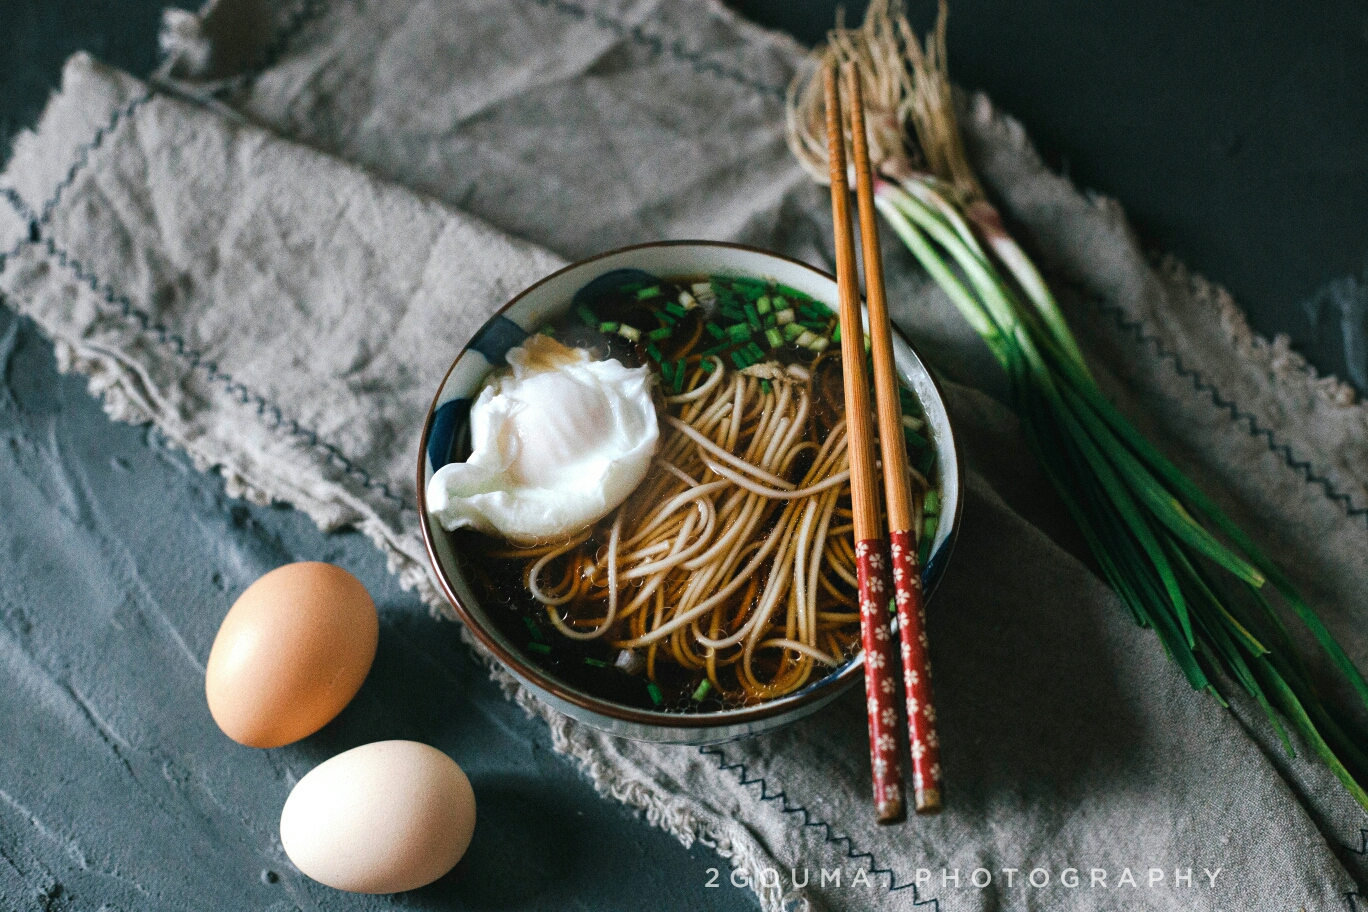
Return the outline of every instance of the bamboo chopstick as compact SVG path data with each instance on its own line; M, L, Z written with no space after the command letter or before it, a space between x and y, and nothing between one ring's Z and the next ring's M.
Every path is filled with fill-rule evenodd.
M850 94L850 117L868 313L881 454L886 497L892 572L900 637L913 774L914 807L918 814L933 814L941 811L941 776L918 555L918 539L909 482L901 411L873 193L873 178L866 137L860 71L852 61L842 69Z
M875 476L869 390L865 373L860 300L844 147L844 129L837 70L829 65L824 72L829 158L839 300L839 315L853 521L875 805L878 822L891 823L905 818L894 660L889 622L886 548L880 532L878 491Z

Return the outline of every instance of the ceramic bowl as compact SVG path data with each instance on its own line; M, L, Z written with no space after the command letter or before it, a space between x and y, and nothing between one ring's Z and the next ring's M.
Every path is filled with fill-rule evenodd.
M450 460L453 444L468 417L470 405L490 371L505 364L505 354L531 333L568 312L576 291L613 270L642 270L657 276L720 274L769 279L793 287L835 310L838 290L834 277L798 261L754 248L715 242L681 241L645 244L605 253L566 267L524 290L500 309L457 356L440 385L422 431L416 489L426 547L439 584L462 620L507 670L556 710L610 734L643 741L696 744L716 743L771 730L816 712L862 680L861 655L790 695L757 705L710 713L688 714L648 711L611 702L571 686L541 668L493 625L464 570L452 538L425 511L426 487L435 471ZM942 517L923 575L924 591L929 599L946 568L959 524L962 493L961 465L939 386L914 348L895 333L894 353L901 379L920 399L930 426L942 477Z

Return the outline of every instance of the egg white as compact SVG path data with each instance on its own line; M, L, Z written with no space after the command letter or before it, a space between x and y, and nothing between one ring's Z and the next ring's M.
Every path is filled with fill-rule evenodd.
M472 405L470 414L471 456L464 462L447 464L435 473L427 488L427 510L447 530L469 527L522 544L564 537L583 530L616 508L644 480L659 439L658 421L650 390L648 367L628 368L616 360L593 361L585 350L567 348L546 335L536 334L506 356L512 370L493 376Z

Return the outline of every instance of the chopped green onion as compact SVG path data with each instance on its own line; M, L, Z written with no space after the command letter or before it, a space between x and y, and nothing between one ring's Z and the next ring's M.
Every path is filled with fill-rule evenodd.
M940 510L940 501L938 491L934 488L929 488L925 494L923 504L923 514L926 516L933 516L938 514Z
M541 642L532 642L527 644L527 648L541 654L550 654L552 650L548 644Z
M648 342L645 347L648 355L652 360L659 362L662 360L663 356L659 349L652 342Z
M784 326L792 324L795 319L795 312L790 308L785 308L775 312L776 323L780 326Z
M762 328L760 318L756 308L753 304L748 302L743 306L747 321L756 331Z
M691 290L695 296L704 296L713 293L713 287L710 281L703 281L705 282L696 283L691 286Z
M772 306L772 300L767 296L762 296L756 301L755 308L758 313L762 315L770 313Z
M673 387L676 394L682 393L682 388L686 378L686 363L684 359L678 359L675 364L674 371L674 380Z
M620 336L632 342L636 342L640 340L641 336L641 332L636 328L623 323L617 331Z
M919 472L925 477L929 477L932 469L936 461L936 452L934 448L927 447L923 452L918 468Z
M776 328L769 328L765 334L766 338L771 348L780 348L784 343L783 334Z
M710 373L716 370L716 363L710 358L705 357L700 362L699 366L705 373Z
M663 701L663 696L658 686L653 682L647 683L647 691L654 705L659 706Z
M672 364L663 360L660 364L660 369L662 377L666 384L672 385Z
M794 341L800 346L805 347L810 347L819 337L809 330L802 328Z
M680 305L673 302L668 302L664 305L663 309L677 317L682 317L686 316L688 311L686 307L682 306L682 300ZM694 300L690 297L687 292L681 292L681 298L688 296L690 301Z
M542 635L540 629L530 617L523 616L523 620L531 635L535 639L541 639Z
M904 413L902 417L902 424L908 430L915 432L920 430L924 425L924 420ZM906 412L906 406L904 406L904 412Z
M542 327L539 331L542 334L550 337L554 337L556 331L554 326L549 324Z
M702 701L707 695L711 688L711 683L709 679L705 678L698 686L692 694L692 701L697 702Z
M828 337L822 336L817 338L814 342L810 343L808 347L814 352L819 353L825 350L830 344L830 340Z
M744 294L749 295L752 300L757 297L766 293L769 288L768 282L760 280L744 277L733 277L730 281L734 288Z
M760 385L761 390L765 394L770 394L772 391L772 385L769 380L761 380Z
M621 328L621 323L613 321L605 321L600 323L598 327L599 331L605 334L611 334L616 332Z
M840 342L841 338L841 330L839 322L832 333L831 337L834 342Z
M753 364L764 360L766 354L753 342L749 342L743 349L752 360Z
M904 425L904 437L909 447L917 449L924 449L929 445L929 441L919 433Z
M591 309L585 305L581 304L576 307L576 313L585 324L591 327L597 327L600 321Z
M727 328L726 332L727 336L734 340L741 341L747 340L751 337L752 331L750 327L743 323L738 323Z
M608 663L596 658L590 657L585 657L583 661L587 665L598 668L605 668L609 667Z
M669 338L672 334L672 330L668 327L661 327L652 330L646 334L646 338L653 341L660 341Z
M636 296L638 300L647 300L661 296L662 292L660 287L657 285L644 288L637 292Z
M678 299L680 304L686 312L695 308L698 306L698 301L687 291L681 291Z
M800 336L811 333L799 324L791 323L784 326L783 333L785 340L792 342L797 340Z
M753 363L748 358L743 350L731 353L731 359L738 370L743 370L748 367Z

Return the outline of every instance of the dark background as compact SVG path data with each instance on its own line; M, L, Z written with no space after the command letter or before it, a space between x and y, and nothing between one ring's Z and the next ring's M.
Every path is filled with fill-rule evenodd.
M67 636L98 636L101 630L60 626L84 599L94 614L160 609L203 658L217 619L254 575L288 560L325 559L353 570L375 594L382 613L382 647L367 687L341 718L298 747L273 753L283 765L304 769L335 751L384 736L423 738L456 756L475 784L483 818L470 852L452 877L400 900L404 906L479 909L751 909L756 903L747 890L704 890L707 868L728 866L701 845L688 850L602 798L550 749L545 725L525 719L470 662L451 625L433 623L386 573L379 553L358 534L325 535L292 509L251 507L227 497L218 478L200 473L147 429L109 424L78 378L57 375L50 346L29 322L0 309L0 510L61 511L66 481L78 479L82 514L58 547L86 547L112 579L72 595L72 574L42 552L36 535L8 517L0 525L0 636L21 646L20 659L75 694L94 686L60 666ZM1144 239L1230 289L1263 335L1286 332L1319 369L1368 385L1362 334L1368 330L1368 3L1115 2L1070 0L955 0L950 19L950 70L961 86L983 90L1022 121L1049 162L1083 186L1119 199ZM143 799L105 760L80 761L89 732L77 732L55 766L23 746L48 709L3 711L27 680L8 659L0 665L0 789L32 808L50 778L61 796L44 827L0 802L0 908L163 908L134 890L71 862L72 846L166 900L184 887L176 867L194 852L147 822L164 817L192 832L196 826ZM34 125L68 55L80 49L141 76L154 67L161 0L0 0L0 163L15 132ZM250 845L205 862L203 903L217 909L338 903ZM163 727L162 744L181 738L220 742L197 701L170 711L130 692L100 711L129 722L133 780L159 782L136 731L149 718ZM788 30L807 43L818 40L835 15L830 0L736 0L733 5L760 23ZM267 820L281 801L271 777L253 772L261 754L224 743L219 774L238 783L246 806ZM921 29L935 16L931 0L910 3ZM120 825L82 823L113 813ZM1345 334L1361 348L1346 357ZM70 844L45 842L55 830ZM411 701L417 678L426 696Z

